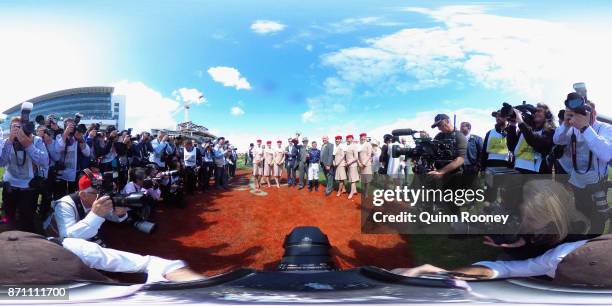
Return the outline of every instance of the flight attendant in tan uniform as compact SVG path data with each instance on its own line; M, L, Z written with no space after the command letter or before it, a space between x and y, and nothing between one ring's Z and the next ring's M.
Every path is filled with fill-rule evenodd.
M345 157L347 170L348 180L351 184L351 190L347 199L351 199L357 192L356 184L360 179L359 174L358 155L359 149L356 143L353 142L354 138L353 135L346 135L346 141L347 145L346 146Z
M272 148L272 141L266 141L266 146L264 150L264 174L263 174L266 182L268 186L266 187L271 187L270 178L271 177L273 173L274 163L274 155L275 149Z
M278 188L280 188L280 178L282 175L282 170L284 165L285 159L285 151L283 147L282 149L282 141L278 139L277 144L277 148L275 148L274 155L273 175L276 182L277 189Z
M372 162L373 150L372 145L367 140L367 133L360 133L360 144L358 156L358 162L361 175L361 180L363 188L362 196L364 199L368 197L368 189L369 185L372 180L373 176Z
M253 173L255 185L255 189L258 190L261 188L260 180L263 173L264 167L263 162L264 164L264 148L262 145L262 140L258 138L257 142L257 146L253 150Z
M346 192L346 188L344 182L347 178L346 170L345 151L344 153L345 148L342 144L342 136L335 136L335 144L333 154L334 156L333 165L335 168L335 180L338 181L338 190L337 195L338 197L342 194Z

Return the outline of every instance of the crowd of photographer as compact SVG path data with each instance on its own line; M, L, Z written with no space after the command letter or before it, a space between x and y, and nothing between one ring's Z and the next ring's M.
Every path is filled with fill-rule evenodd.
M207 190L213 177L218 188L227 188L228 178L234 173L237 159L236 151L223 137L197 145L191 138L171 137L162 132L152 136L148 131L133 136L131 129L119 131L113 126L102 128L99 124L83 125L79 114L60 122L53 116L37 116L34 124L29 117L33 105L26 101L22 106L21 117L11 118L9 137L0 141L0 166L4 167L2 198L3 221L12 229L37 233L51 234L61 237L83 238L104 245L97 232L104 221L127 222L142 231L149 233L156 227L151 221L151 215L157 205L185 206L185 194Z

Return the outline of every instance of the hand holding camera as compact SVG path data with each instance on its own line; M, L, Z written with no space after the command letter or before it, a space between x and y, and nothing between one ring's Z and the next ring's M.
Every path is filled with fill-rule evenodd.
M113 203L110 197L111 196L103 196L94 201L92 207L91 211L95 214L100 217L104 217L105 216L113 210Z
M16 137L19 142L24 148L28 148L33 143L32 138L32 136L28 136L23 130L24 129L19 129L17 132Z

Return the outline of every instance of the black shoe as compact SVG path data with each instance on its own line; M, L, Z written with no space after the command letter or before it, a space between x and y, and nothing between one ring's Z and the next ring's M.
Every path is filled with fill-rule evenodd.
M304 185L300 185L298 188L298 190L300 190L304 188L305 186Z

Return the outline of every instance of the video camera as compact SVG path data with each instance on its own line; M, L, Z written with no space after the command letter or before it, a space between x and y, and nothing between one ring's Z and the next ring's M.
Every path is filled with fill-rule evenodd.
M414 162L413 171L416 174L423 174L443 167L455 158L454 154L456 146L456 142L454 138L441 140L436 140L429 138L418 138L413 135L421 132L411 129L397 129L392 131L392 136L403 136L407 135L412 136L416 145L414 148L402 148L398 145L392 145L392 157L397 158L403 155L407 158L411 158Z
M508 120L512 120L512 121L516 120L516 114L514 111L514 109L520 110L522 119L528 126L533 126L534 122L534 116L537 110L538 109L534 106L530 104L523 100L522 104L513 107L513 106L509 104L504 102L502 107L500 111L501 116L505 117Z

